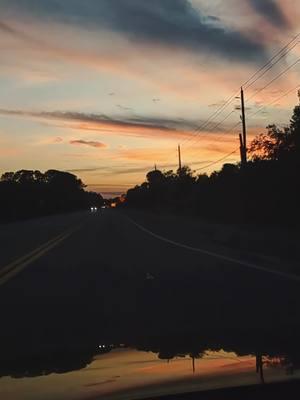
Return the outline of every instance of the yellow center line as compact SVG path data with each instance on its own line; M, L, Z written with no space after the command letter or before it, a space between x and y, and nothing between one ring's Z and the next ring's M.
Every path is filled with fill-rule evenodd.
M0 270L0 286L2 285L15 276L29 265L41 257L53 248L58 245L70 236L77 230L81 228L83 224L80 224L75 227L71 228L60 234L54 238L41 245L37 248L7 265Z
M28 253L15 260L8 264L0 270L0 277L4 275L16 266L27 259L34 255L45 247L46 247L53 242L57 240L65 234L64 232L62 233L61 233L57 236L44 243Z

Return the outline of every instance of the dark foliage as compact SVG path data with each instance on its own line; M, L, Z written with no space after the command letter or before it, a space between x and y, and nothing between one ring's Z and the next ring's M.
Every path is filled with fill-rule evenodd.
M294 225L300 221L299 202L300 185L299 180L300 154L300 106L296 106L289 126L282 130L275 125L267 126L267 133L258 136L251 142L249 150L250 160L245 168L240 165L224 164L221 170L213 172L210 176L206 174L195 176L189 167L184 167L175 173L171 171L163 172L157 170L147 173L147 181L127 192L126 201L122 203L122 206L141 208L194 215L198 215L204 218L225 222L274 224L275 225Z
M16 172L7 172L2 175L0 182L0 221L10 221L27 218L58 213L70 212L82 209L86 209L90 206L101 206L103 202L102 196L93 192L88 192L84 190L84 183L74 175L70 173L53 170L49 170L44 173L39 171L25 170L21 170Z

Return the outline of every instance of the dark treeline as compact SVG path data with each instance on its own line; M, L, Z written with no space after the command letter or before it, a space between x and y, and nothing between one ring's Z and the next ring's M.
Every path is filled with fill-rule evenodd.
M78 210L85 209L90 206L101 206L103 202L102 196L93 192L88 192L84 190L85 186L80 179L70 173L54 170L49 170L44 173L39 171L25 170L21 170L16 172L6 172L1 176L0 185L0 221L12 221L24 218L28 218L58 213L70 212Z
M238 164L224 164L221 170L213 172L210 176L203 174L196 176L187 165L177 172L153 170L148 173L146 182L128 191L125 202L119 204L125 206L179 213L185 213L219 221L230 222L274 224L281 225L292 225L299 222L299 199L300 187L299 183L300 149L300 106L296 106L289 126L281 130L275 125L268 125L266 133L257 136L250 144L248 149L249 161L245 168Z

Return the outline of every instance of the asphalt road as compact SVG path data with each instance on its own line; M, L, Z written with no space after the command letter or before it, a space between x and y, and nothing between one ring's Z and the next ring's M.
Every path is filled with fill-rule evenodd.
M0 226L0 297L1 311L0 352L2 359L14 362L30 355L59 352L59 349L96 350L97 343L123 341L134 343L141 337L146 341L158 336L187 335L195 332L218 341L220 337L249 337L260 336L262 341L280 339L286 333L285 340L290 340L299 333L300 280L286 278L268 271L273 266L260 264L248 255L207 242L204 237L197 237L193 228L182 230L174 218L173 225L166 226L148 215L133 214L129 217L115 210L103 210L94 214L86 212L45 218Z

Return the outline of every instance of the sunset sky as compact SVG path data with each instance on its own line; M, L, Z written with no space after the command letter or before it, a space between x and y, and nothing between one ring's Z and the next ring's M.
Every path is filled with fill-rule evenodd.
M177 143L182 143L183 162L203 173L220 167L222 163L206 166L238 148L238 126L231 130L240 120L239 99L235 99L218 115L200 131L194 131L200 126L262 66L300 31L300 8L297 0L60 0L0 0L0 172L21 169L39 169L43 171L52 168L74 172L92 189L106 194L123 192L129 187L142 182L146 172L156 164L161 169L175 168ZM300 62L284 72L300 58L300 36L284 57L260 79L245 91L249 132L250 137L261 131L267 124L275 122L280 126L288 123L294 105L298 102L297 87L300 82ZM237 161L240 155L236 152L226 159L230 162ZM283 75L265 89L260 90L281 73ZM231 112L225 122L219 123Z

